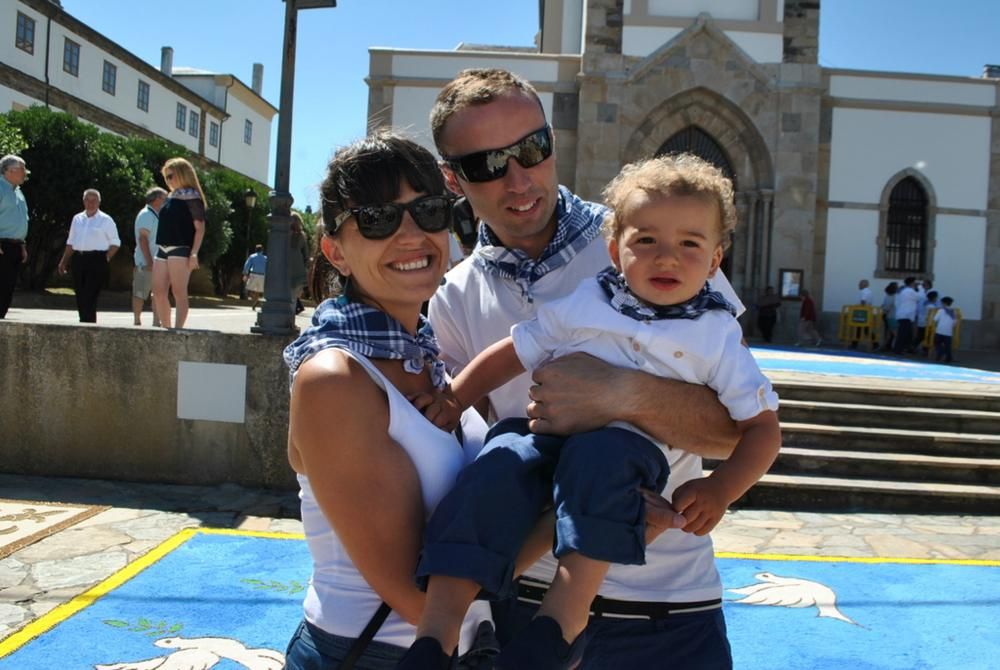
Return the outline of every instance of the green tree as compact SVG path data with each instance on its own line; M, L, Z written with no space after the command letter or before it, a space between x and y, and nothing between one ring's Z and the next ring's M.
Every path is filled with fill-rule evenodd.
M267 202L267 192L261 185L231 170L221 168L207 172L202 181L209 203L207 217L217 216L225 222L226 248L209 260L206 256L204 263L212 267L213 284L217 294L224 295L235 292L238 288L247 251L256 243L266 244L267 234L266 207L261 204ZM257 204L249 211L245 201L245 192L251 188L257 195Z
M19 128L4 116L0 115L0 155L16 154L20 155L27 146L25 139Z

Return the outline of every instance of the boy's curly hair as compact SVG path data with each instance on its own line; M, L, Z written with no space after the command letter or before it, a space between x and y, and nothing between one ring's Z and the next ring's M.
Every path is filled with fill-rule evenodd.
M729 246L731 234L735 228L736 220L732 182L716 167L691 153L680 153L651 158L626 165L603 191L604 202L611 210L605 218L602 231L607 239L614 239L619 235L625 224L626 211L625 204L628 198L635 190L640 189L650 195L662 197L681 196L692 196L717 205L720 221L720 243L725 251Z

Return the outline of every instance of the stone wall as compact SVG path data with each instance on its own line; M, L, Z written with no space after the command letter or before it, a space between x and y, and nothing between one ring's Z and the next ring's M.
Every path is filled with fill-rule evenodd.
M288 410L287 372L280 355L286 339L202 331L131 330L99 327L0 322L0 469L3 473L203 485L230 482L250 487L293 489L297 485L286 458ZM236 423L178 418L178 363L182 361L246 365L245 422Z

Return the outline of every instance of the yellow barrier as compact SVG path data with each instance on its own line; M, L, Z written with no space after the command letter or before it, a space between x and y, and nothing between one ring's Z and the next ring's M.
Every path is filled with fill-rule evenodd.
M859 342L868 343L872 349L878 344L882 326L882 311L880 307L869 305L856 304L842 306L839 323L838 338L841 342L849 345Z
M929 308L927 314L926 326L923 340L921 346L928 350L928 357L932 359L935 355L934 350L934 337L936 325L934 319L936 313L939 308ZM953 310L955 314L955 323L953 328L952 341L952 352L959 348L962 317L961 309L956 307Z

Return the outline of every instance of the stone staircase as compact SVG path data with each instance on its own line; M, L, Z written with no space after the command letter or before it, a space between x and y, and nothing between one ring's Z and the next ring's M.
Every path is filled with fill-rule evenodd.
M768 475L732 507L741 508L931 514L1000 514L1000 388L986 396L982 391L910 389L852 385L838 386L809 381L775 380L775 387L781 398L780 418L784 447Z

